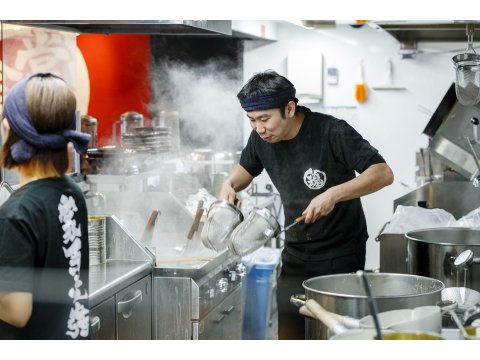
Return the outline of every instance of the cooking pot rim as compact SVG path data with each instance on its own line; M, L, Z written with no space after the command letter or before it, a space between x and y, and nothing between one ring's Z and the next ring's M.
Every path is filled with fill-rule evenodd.
M445 284L441 281L437 279L423 276L410 274L390 273L368 273L366 277L376 276L380 276L389 275L393 277L408 278L415 278L420 279L429 280L439 285L438 289L427 292L416 294L410 294L390 296L373 296L377 299L392 298L392 297L397 298L408 298L424 296L440 292L445 288ZM318 294L329 295L339 298L355 298L368 299L368 295L362 295L342 294L337 292L327 291L315 289L306 285L305 283L320 278L333 278L337 277L339 278L347 276L351 277L355 276L359 276L354 273L346 273L342 274L336 274L319 276L307 279L308 280L303 281L302 285L304 289Z
M434 241L426 239L420 239L414 235L425 232L434 232L438 231L439 232L450 231L454 232L460 230L468 232L470 231L475 232L480 232L480 228L468 227L437 227L435 228L428 228L413 230L405 233L405 237L409 240L426 243L432 244L443 245L450 245L454 246L458 245L463 246L473 246L480 245L480 241L479 244L472 244L469 242L458 242L454 243L446 241Z

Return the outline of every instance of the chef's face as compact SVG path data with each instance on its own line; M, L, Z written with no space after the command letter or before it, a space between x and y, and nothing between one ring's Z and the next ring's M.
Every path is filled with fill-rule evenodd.
M294 121L293 121L295 110L295 103L292 101L286 104L285 117L282 117L281 110L277 108L275 109L259 110L247 112L247 117L249 118L252 129L255 130L262 139L270 143L275 143L283 140L287 140L291 138L290 136L292 132Z

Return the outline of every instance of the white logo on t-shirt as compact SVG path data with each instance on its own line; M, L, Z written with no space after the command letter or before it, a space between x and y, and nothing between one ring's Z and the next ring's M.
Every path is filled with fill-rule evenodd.
M309 168L304 174L304 182L306 186L313 190L317 190L321 188L325 185L326 181L326 174L322 171L315 169Z
M68 273L72 278L72 287L67 294L72 300L72 304L69 315L66 334L75 340L78 336L87 337L89 332L89 310L84 307L85 306L78 301L84 299L88 299L88 293L83 283L80 279L81 257L82 259L81 248L81 231L80 224L77 225L73 215L78 209L74 199L70 196L61 195L60 202L58 206L59 214L59 220L64 231L63 238L63 248L64 255L69 261L69 266Z

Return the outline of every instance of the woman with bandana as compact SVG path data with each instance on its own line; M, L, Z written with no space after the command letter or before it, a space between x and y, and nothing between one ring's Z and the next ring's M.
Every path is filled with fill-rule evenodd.
M287 231L282 256L282 268L277 287L279 339L305 339L303 318L289 301L291 295L304 292L302 282L309 278L328 274L353 272L364 268L368 234L360 197L377 191L393 182L393 174L381 155L346 122L325 114L317 113L297 104L295 87L289 80L273 71L255 74L236 95L250 122L252 129L247 145L242 152L239 164L234 167L222 186L220 197L234 203L237 192L247 187L255 177L265 170L280 194L284 208L285 224L290 224L301 215L305 215L304 223L298 224Z
M81 190L66 173L68 166L67 144L71 142L79 153L86 152L90 135L75 131L76 98L63 79L49 73L42 73L33 75L15 84L9 91L5 99L1 124L3 145L0 151L0 166L17 172L20 180L19 186L0 208L0 322L3 329L8 328L19 339L88 339L89 327L88 294L88 225L86 204Z

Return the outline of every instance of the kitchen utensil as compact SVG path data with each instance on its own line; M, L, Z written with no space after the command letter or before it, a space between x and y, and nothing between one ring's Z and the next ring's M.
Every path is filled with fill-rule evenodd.
M363 60L362 60L359 65L359 79L355 86L355 99L360 103L364 102L365 101L367 96L367 92L364 75L364 71Z
M463 105L470 106L477 104L480 100L480 55L477 55L473 47L474 24L467 24L466 26L467 32L466 32L468 44L465 53L463 53L456 55L452 58L456 72L455 89L458 101Z
M266 208L253 208L250 212L247 218L234 229L229 238L228 243L229 250L234 254L239 256L243 256L253 252L265 244L269 240L278 234L280 226L271 212Z
M243 221L243 215L239 209L225 200L219 200L212 203L207 213L207 219L204 225L201 233L201 237L203 245L208 248L217 251L221 251L226 248L229 237L237 225Z
M162 213L158 210L153 210L148 220L142 235L141 238L141 242L147 246L151 245L152 242L153 232L157 217Z
M381 330L380 325L377 314L378 312L377 304L375 299L372 294L370 287L370 286L364 272L360 270L356 272L358 276L361 277L365 291L367 295L371 313L373 317L374 322L377 333L377 338L381 340L383 340L383 336Z
M455 301L457 305L457 312L463 313L469 308L475 305L480 302L480 292L474 290L469 288L463 287L449 287L442 290L441 295L442 301L448 300Z
M392 310L408 308L412 309L421 306L434 305L441 300L441 294L444 284L439 280L415 275L391 273L365 273L376 299L378 311L382 312ZM370 314L368 302L365 292L356 274L334 274L310 278L303 282L306 299L314 299L328 311L356 318L361 318ZM306 318L306 339L328 339L328 328L318 321Z
M473 322L478 320L479 318L480 320L480 302L473 306L474 307L469 307L465 312L463 317L463 321L466 327L467 326L471 326Z
M469 339L470 337L462 323L458 317L458 315L453 310L449 310L449 313L456 325L460 331L464 339Z
M296 225L305 220L306 216L307 215L303 215L295 219L295 221L289 225L285 227L279 232L275 235L277 236L284 232L288 231L291 228Z
M204 210L203 206L204 204L203 200L199 200L196 211L195 217L191 227L187 235L187 239L191 240L194 234L198 229L201 218L203 214Z
M385 330L402 331L407 330L424 331L436 333L440 333L442 328L442 320L441 322L442 309L438 306L430 305L432 306L423 306L412 309L404 309L392 310L378 313L378 318L382 334ZM328 312L330 316L334 318L347 329L375 329L375 326L372 315L368 315L360 319L350 317L337 314L332 312ZM299 313L305 316L318 319L318 317L309 310L305 305L305 299L300 299L298 295L292 295L290 302L294 305L299 306Z
M329 329L333 334L339 334L348 330L344 326L340 324L340 322L321 306L313 299L310 299L305 302L305 306L315 317L323 322Z

